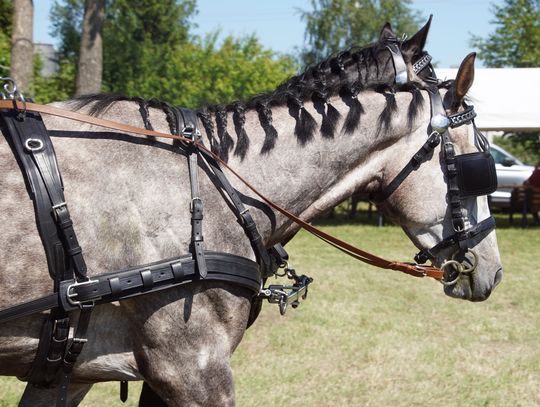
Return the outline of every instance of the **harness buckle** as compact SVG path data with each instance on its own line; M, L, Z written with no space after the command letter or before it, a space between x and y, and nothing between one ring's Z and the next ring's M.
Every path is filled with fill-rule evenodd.
M181 132L181 136L190 139L194 141L196 141L201 137L201 133L199 129L193 126L185 126Z
M60 217L60 213L63 207L67 212L67 204L65 201L58 204L52 206L53 213L56 221L58 221L59 217Z
M87 286L93 284L99 284L99 280L90 280L82 282L76 282L71 284L67 286L66 293L66 299L69 304L74 307L77 307L81 309L92 307L94 306L97 300L101 299L101 296L97 296L89 300L85 300L79 301L75 299L79 294L79 293L72 291L77 287ZM94 291L97 292L97 285Z
M197 202L199 203L199 207L202 206L203 202L201 198L199 197L194 197L190 202L190 212L193 213L196 208L195 207L195 202Z

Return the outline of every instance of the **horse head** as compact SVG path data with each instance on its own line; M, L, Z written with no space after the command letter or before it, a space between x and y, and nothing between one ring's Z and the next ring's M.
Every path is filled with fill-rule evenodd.
M465 101L467 93L474 81L474 52L463 60L455 80L440 84L439 88L429 92L431 105L427 115L432 118L427 135L445 135L439 140L441 147L440 151L434 148L427 155L405 178L398 178L406 160L418 153L418 145L405 139L397 143L400 153L387 162L382 182L383 198L380 207L387 215L402 227L410 238L421 251L415 259L425 261L429 259L444 270L445 274L443 281L445 293L450 296L475 301L485 300L502 278L502 270L494 228L494 222L490 215L486 194L492 192L496 186L496 177L489 153L487 141L474 125L474 110ZM437 114L457 120L456 125L448 124L439 130L433 119ZM426 123L425 118L420 128L420 134ZM463 191L469 187L472 191Z

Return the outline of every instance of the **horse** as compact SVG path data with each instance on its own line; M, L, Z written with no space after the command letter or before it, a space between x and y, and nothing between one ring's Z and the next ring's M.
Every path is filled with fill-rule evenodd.
M383 28L380 40L369 47L345 51L309 68L272 91L245 101L200 109L197 113L202 140L225 162L259 188L262 194L308 223L358 191L375 196L391 188L378 203L387 218L400 225L414 244L430 254L433 263L444 268L445 294L472 301L484 301L501 280L502 271L495 233L491 228L474 243L474 252L450 245L434 252L428 251L455 234L455 218L449 202L449 174L442 152L429 151L420 165L394 187L392 182L427 140L433 112L428 74L416 73L413 65L422 59L429 23L408 41L396 41L389 25ZM94 307L85 345L73 370L67 404L77 406L95 382L145 380L141 405L195 406L235 405L234 384L229 362L259 304L249 289L232 283L200 279L190 284ZM48 115L42 117L53 141L67 200L90 276L189 253L192 239L187 156L175 143L129 133L111 132L97 126ZM22 173L4 136L0 140L0 214L4 231L0 236L0 310L53 292L53 283L46 277L48 266ZM254 259L253 247L213 177L199 157L200 195L204 201L204 248ZM171 132L170 110L165 103L133 98L94 95L52 105L140 127L151 125L157 132ZM0 375L26 377L35 356L45 315L33 314L3 323L0 335ZM273 210L243 184L231 181L255 221L265 248L292 239L299 227L280 212ZM455 80L438 86L449 115L464 114L464 100L474 78L474 54L464 59ZM474 196L461 199L460 215L472 228L490 217L486 196ZM446 131L451 144L460 155L476 151L474 125L469 122ZM48 406L54 404L59 389L27 387L21 406ZM396 50L403 54L404 72L393 59ZM398 70L406 76L398 81Z

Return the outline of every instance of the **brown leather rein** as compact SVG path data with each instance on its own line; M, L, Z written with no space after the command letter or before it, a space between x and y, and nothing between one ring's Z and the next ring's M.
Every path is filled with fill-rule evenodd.
M364 251L319 229L279 206L263 195L218 156L201 144L197 143L197 148L210 155L233 174L267 204L310 233L352 257L366 263L380 268L396 270L417 277L429 276L437 280L443 279L443 271L433 266L387 260ZM184 137L145 129L121 123L50 106L27 102L22 102L11 100L0 100L0 109L10 109L22 112L29 111L47 114L124 132L156 137L180 140L187 143L193 143L191 139Z

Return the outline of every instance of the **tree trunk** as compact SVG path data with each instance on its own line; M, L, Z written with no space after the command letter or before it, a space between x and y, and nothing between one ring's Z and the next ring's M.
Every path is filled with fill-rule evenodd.
M15 81L19 89L23 92L28 90L29 84L32 78L33 64L33 0L13 0L13 16L12 39L11 60L10 75Z
M78 67L76 86L76 94L79 95L93 93L99 93L101 89L102 77L102 36L101 32L104 19L104 14L105 0L85 0L85 8Z

